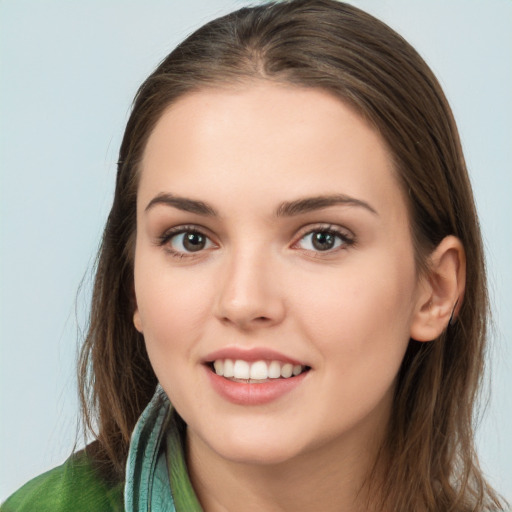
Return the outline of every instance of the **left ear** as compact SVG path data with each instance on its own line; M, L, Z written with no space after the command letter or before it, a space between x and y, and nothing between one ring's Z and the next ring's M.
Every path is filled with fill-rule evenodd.
M430 256L428 260L427 275L420 278L418 297L411 326L410 337L415 340L424 342L436 339L447 327L449 323L455 321L461 306L465 289L466 273L466 261L464 248L460 240L456 237L451 235L444 238Z

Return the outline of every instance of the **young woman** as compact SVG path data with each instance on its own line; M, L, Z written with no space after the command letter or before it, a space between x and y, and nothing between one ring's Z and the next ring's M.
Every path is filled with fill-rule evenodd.
M474 452L472 418L483 365L488 308L481 238L471 190L453 117L436 78L412 47L383 23L355 8L332 0L295 0L241 10L205 25L174 50L139 89L121 146L114 202L108 219L98 261L89 332L81 356L81 389L85 422L92 431L97 424L96 441L56 469L28 483L2 506L2 510L249 511L253 510L436 511L502 510L504 505L483 478Z

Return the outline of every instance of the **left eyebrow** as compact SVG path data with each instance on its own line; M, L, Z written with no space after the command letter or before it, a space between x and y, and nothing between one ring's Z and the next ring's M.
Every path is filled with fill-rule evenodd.
M378 215L377 211L369 204L365 201L342 194L336 194L334 195L326 195L302 198L297 200L281 203L275 211L275 216L280 217L287 217L294 216L326 208L337 205L342 205L360 207L370 211L373 215Z

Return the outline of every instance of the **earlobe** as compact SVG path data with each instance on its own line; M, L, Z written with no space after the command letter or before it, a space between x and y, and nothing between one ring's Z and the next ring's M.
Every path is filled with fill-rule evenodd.
M429 257L427 275L423 276L419 285L418 298L411 326L410 338L424 342L434 340L451 324L455 322L462 303L465 288L466 272L466 265L465 252L460 240L454 236L446 236Z
M132 305L134 309L133 318L133 323L135 327L138 332L142 333L142 324L139 311L138 308L137 299L135 293L135 285L133 281L132 286L131 294L132 296Z
M136 329L141 333L142 333L142 325L139 312L136 308L133 317L133 323Z

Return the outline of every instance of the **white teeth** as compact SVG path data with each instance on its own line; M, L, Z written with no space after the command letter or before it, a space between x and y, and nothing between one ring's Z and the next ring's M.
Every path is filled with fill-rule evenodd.
M214 371L218 375L227 378L232 378L244 380L265 381L269 379L288 378L300 375L303 371L305 367L301 365L294 365L290 363L283 363L277 360L267 361L261 360L253 362L249 362L244 360L218 359L213 362Z
M281 364L277 361L271 361L269 365L268 374L269 378L273 379L278 378L281 376Z
M264 380L268 379L268 369L267 364L263 361L257 361L252 364L250 368L250 378L258 380Z
M293 372L293 365L288 363L286 364L284 364L281 369L281 376L284 378L288 378L292 376Z
M250 377L250 367L249 363L243 360L236 360L234 364L234 377L240 379L249 379Z
M216 360L214 363L214 368L217 375L223 376L224 374L224 361L222 360Z
M229 378L234 377L234 365L232 360L228 359L224 360L223 376Z

